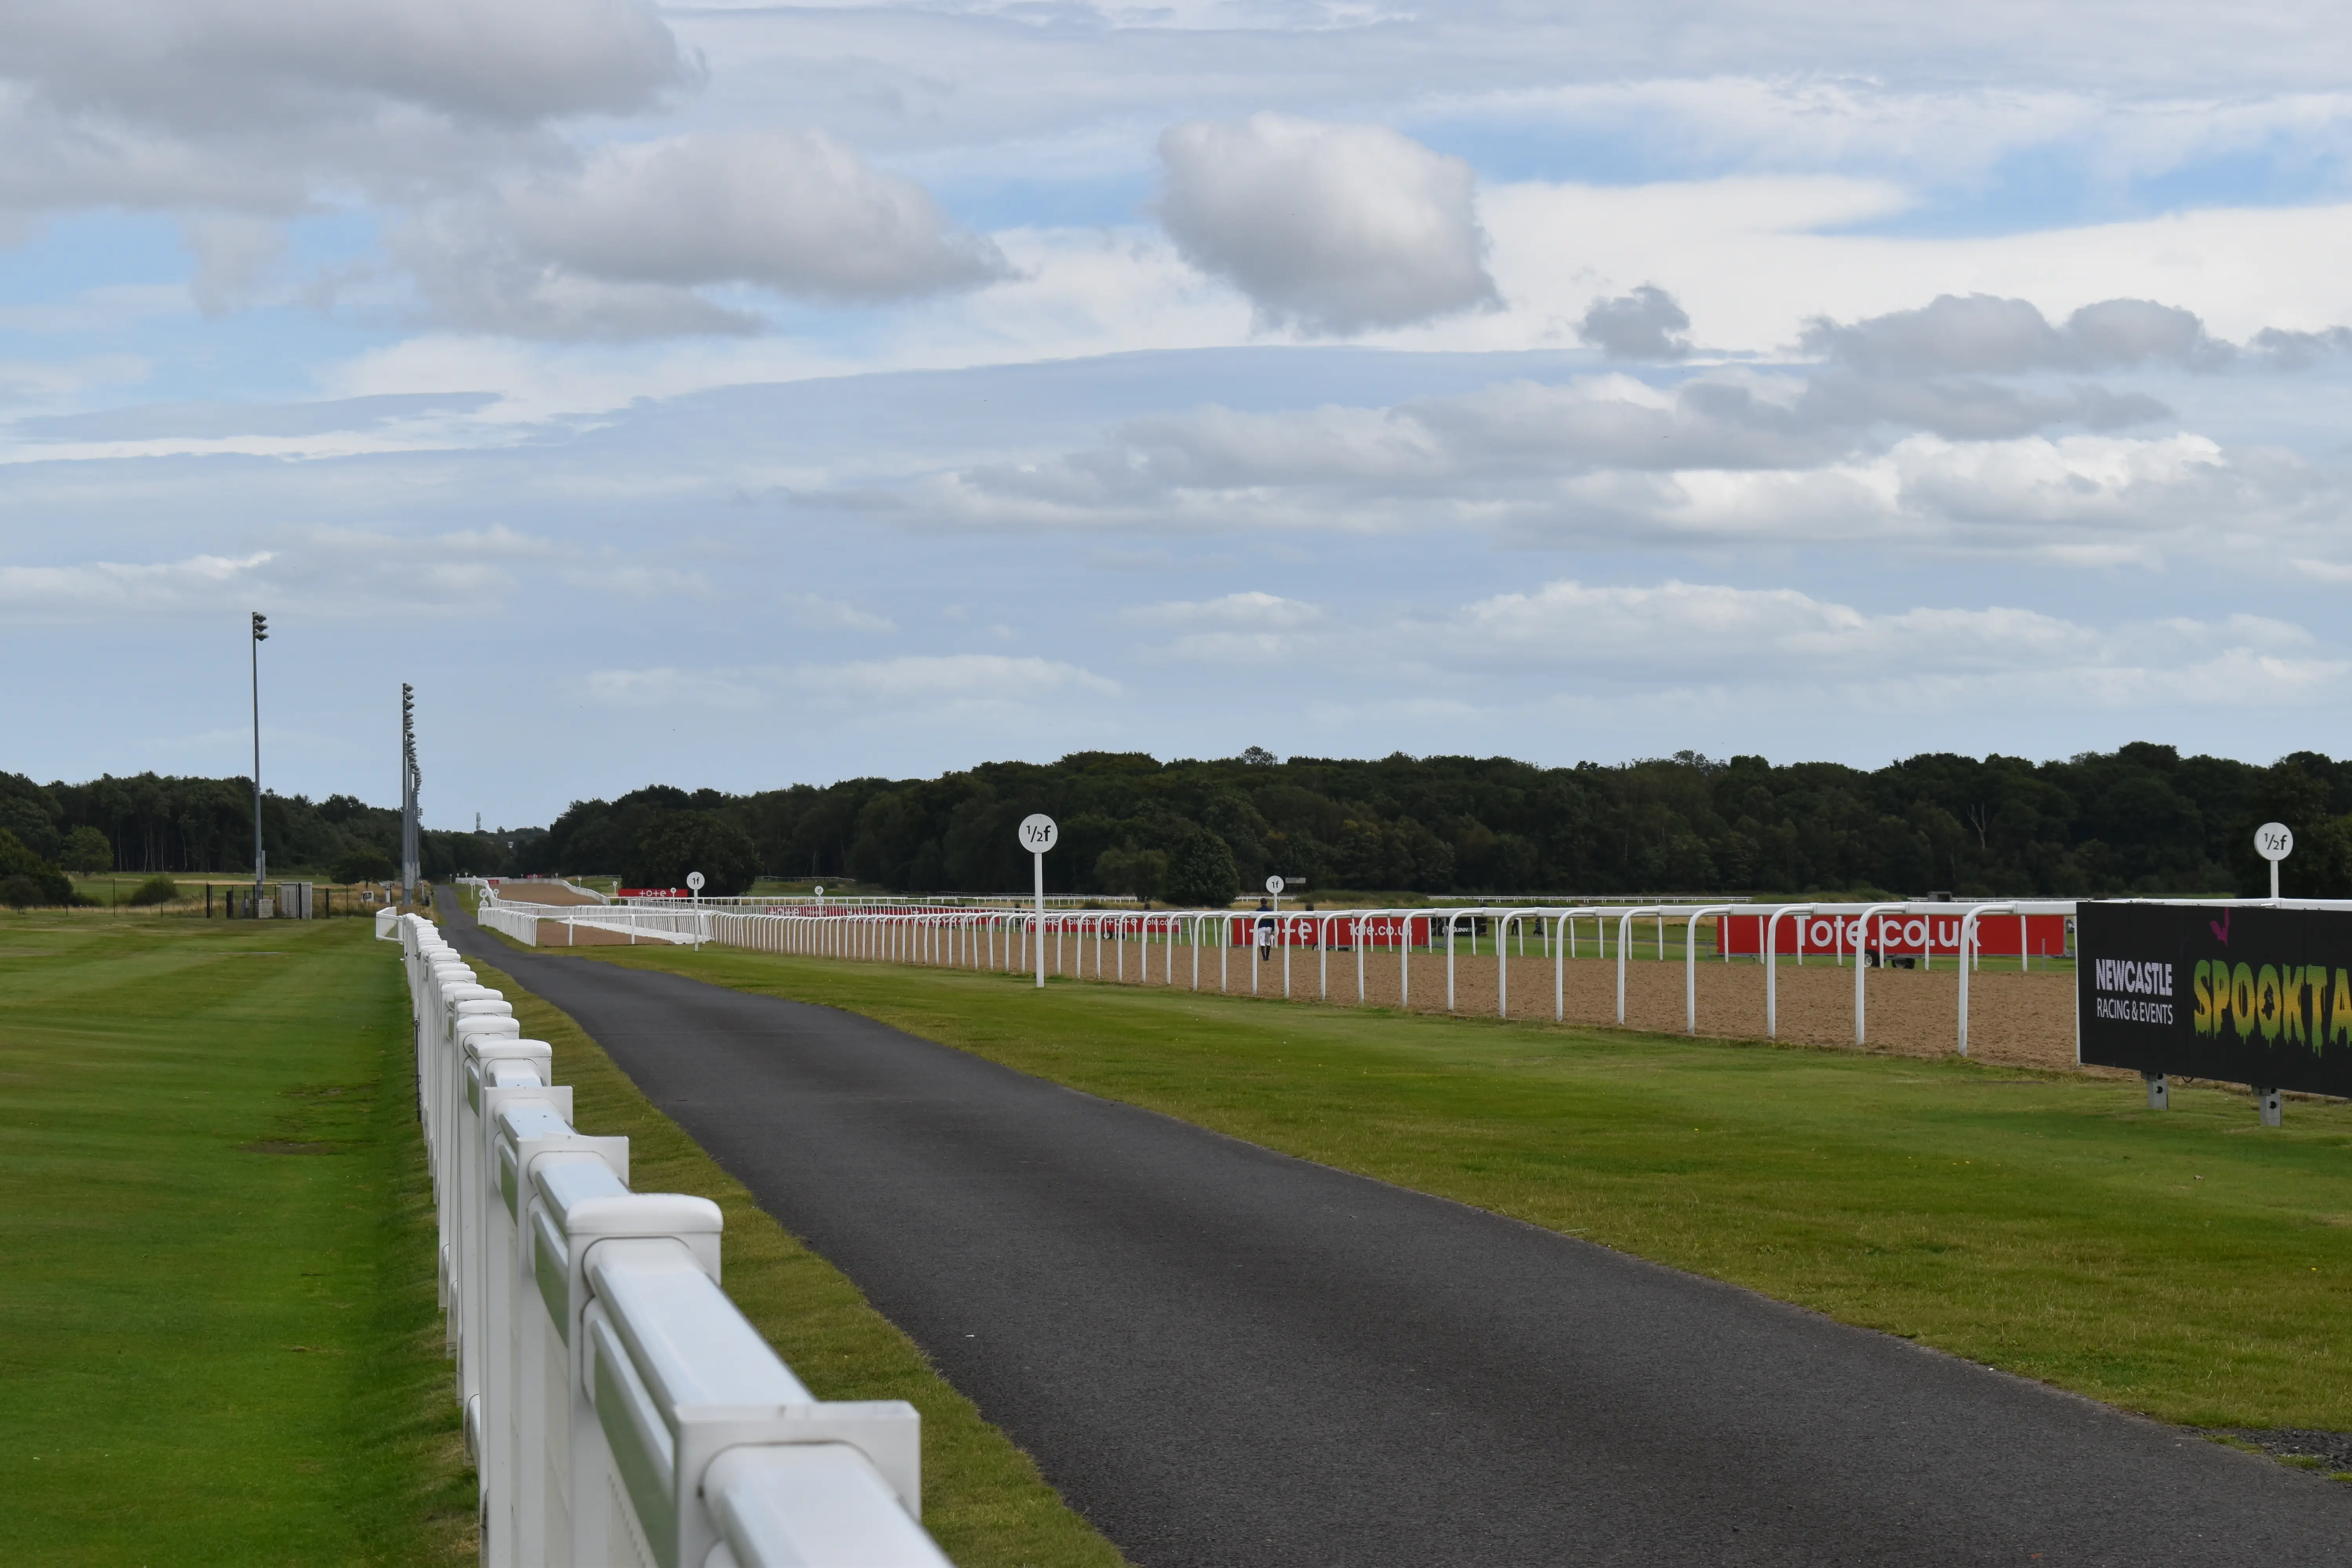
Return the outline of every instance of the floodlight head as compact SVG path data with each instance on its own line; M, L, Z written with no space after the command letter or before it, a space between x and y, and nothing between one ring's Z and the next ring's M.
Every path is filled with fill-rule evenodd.
M268 640L268 626L266 615L254 611L251 615L251 630L252 639L256 642Z

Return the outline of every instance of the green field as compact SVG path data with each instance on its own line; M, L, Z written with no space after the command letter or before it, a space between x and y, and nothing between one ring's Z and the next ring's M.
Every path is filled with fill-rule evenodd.
M0 1562L49 1565L452 1564L473 1560L473 1481L462 1457L436 1301L433 1216L415 1121L407 1005L398 967L361 921L258 924L81 912L0 916L0 1231L9 1261L0 1302L0 1466L11 1479L0 1521Z
M2352 1427L2352 1105L2294 1100L2283 1130L2263 1130L2245 1095L2179 1089L2170 1112L2148 1112L2137 1081L1840 1052L1375 1012L1056 981L1041 994L1024 978L640 946L596 949L576 960L677 970L740 987L845 1007L1024 1070L1332 1165L1446 1196L1766 1293L2158 1416L2208 1426Z
M475 1558L474 1478L463 1457L434 1278L434 1217L415 1121L407 1006L395 952L361 921L236 923L84 911L0 917L0 1186L9 1196L0 1227L12 1264L0 1292L0 1460L12 1479L0 1517L0 1562L49 1564L457 1564ZM795 1244L556 1011L512 990L526 1025L554 1044L583 1127L628 1135L639 1188L705 1193L726 1207L728 1289L810 1384L832 1398L908 1398L924 1411L927 1522L966 1568L1115 1568L1121 1560L834 1269Z

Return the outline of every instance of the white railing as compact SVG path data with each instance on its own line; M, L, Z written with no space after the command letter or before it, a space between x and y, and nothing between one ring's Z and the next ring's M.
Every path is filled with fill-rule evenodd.
M485 892L477 910L479 922L528 945L575 945L578 930L595 930L625 934L633 943L641 941L672 945L709 942L712 911L698 905L551 905L510 900ZM542 923L562 929L550 940L542 941Z
M1628 959L1654 937L1657 960L1667 959L1669 924L1679 925L1685 975L1685 1030L1696 1035L1700 922L1731 915L1760 921L1758 960L1766 965L1765 1034L1777 1036L1778 922L1790 913L1823 920L1833 939L1812 954L1842 967L1854 956L1853 1026L1856 1043L1867 1043L1865 969L1906 942L1886 922L1930 922L1921 959L1931 968L1940 943L1949 963L1964 954L1957 1025L1958 1051L1967 1054L1968 971L1981 966L1981 921L1991 916L2074 915L2075 901L1737 904L1721 899L1681 903L1432 907L1315 911L996 910L840 907L747 910L675 904L668 912L702 921L697 940L754 951L1022 973L1034 971L1043 947L1047 973L1083 980L1089 952L1096 979L1126 980L1132 950L1138 981L1150 984L1156 962L1161 984L1207 990L1203 957L1214 949L1214 989L1233 991L1232 954L1257 937L1269 956L1279 951L1281 997L1295 997L1294 954L1313 952L1315 999L1332 1000L1331 956L1352 957L1356 1003L1365 1004L1371 952L1395 951L1400 1006L1412 1005L1412 952L1444 953L1444 1010L1455 1011L1457 963L1480 959L1480 937L1490 936L1499 1016L1509 1016L1509 943L1516 937L1521 957L1532 932L1538 955L1552 960L1555 1022L1566 1022L1566 962L1580 955L1588 921L1592 956L1616 959L1616 1023L1627 1022ZM1263 965L1248 963L1249 994L1260 994ZM1959 947L1934 934L1937 921L1959 932ZM1710 959L1730 960L1719 942Z
M639 894L620 900L636 907L692 904L723 910L753 910L780 912L791 910L918 911L961 909L1010 909L1034 906L1033 896L1013 894L854 895L779 894L684 897L674 895ZM1047 895L1048 908L1074 908L1088 905L1133 908L1141 901L1130 895L1108 894Z
M560 889L599 905L613 903L613 897L597 889L580 885L562 878L530 877L499 879L468 878L458 879L462 884L476 887L485 893L501 892L509 885ZM511 901L527 902L531 900L516 900Z
M626 1139L584 1135L572 1126L572 1089L552 1081L551 1047L521 1037L509 1001L484 985L421 916L397 921L412 995L420 1105L439 1220L441 1294L467 1439L480 1483L483 1563L503 1568L939 1568L948 1562L919 1526L919 1416L906 1403L816 1400L720 1289L720 1211L705 1198L630 1190Z
M1043 968L1063 977L1084 979L1089 952L1096 979L1126 981L1131 954L1138 982L1181 986L1207 990L1204 957L1213 947L1215 989L1233 991L1232 952L1257 939L1269 956L1278 949L1280 996L1298 994L1294 955L1313 952L1315 998L1332 1000L1331 955L1352 956L1357 1004L1367 1003L1370 951L1394 950L1400 1006L1412 1006L1412 952L1444 953L1444 1010L1455 1011L1459 960L1478 961L1481 936L1491 937L1498 1016L1510 1016L1510 942L1523 958L1532 931L1539 956L1551 960L1555 1022L1567 1022L1567 961L1580 957L1589 921L1592 956L1615 959L1615 1023L1628 1023L1629 959L1654 938L1656 959L1668 959L1668 925L1680 926L1685 1033L1696 1035L1703 921L1719 937L1725 918L1756 922L1755 952L1732 954L1718 939L1709 961L1751 960L1764 964L1763 1037L1779 1037L1779 970L1787 962L1853 965L1853 1039L1867 1044L1867 971L1885 963L1957 965L1956 1049L1969 1055L1969 977L1988 957L1985 933L1999 921L2018 921L2017 946L1992 949L2021 968L2072 954L2076 900L1936 900L1755 904L1720 897L1675 902L1436 906L1318 911L1079 910L924 906L908 901L781 906L768 900L676 902L588 911L578 920L660 941L711 943L773 952L1027 973ZM2056 947L2028 950L2026 923L2034 917L2061 917L2065 924ZM2352 909L2352 900L2248 900L2284 908ZM541 925L505 916L497 927L530 942ZM1248 994L1258 995L1267 978L1264 964L1248 963ZM1794 949L1781 945L1782 922L1793 916ZM2201 900L2143 899L2144 903L2200 903Z

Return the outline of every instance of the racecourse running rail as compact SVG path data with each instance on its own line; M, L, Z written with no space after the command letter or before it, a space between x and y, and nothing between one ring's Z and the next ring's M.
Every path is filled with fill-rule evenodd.
M918 1412L906 1403L818 1401L720 1289L720 1211L705 1198L631 1190L626 1139L589 1135L572 1125L572 1089L552 1080L551 1047L520 1037L511 1005L464 963L426 919L410 914L378 921L378 934L401 942L412 999L420 1107L439 1219L441 1293L467 1438L479 1478L483 1563L492 1568L943 1568L948 1561L920 1526L920 1434Z
M1444 1010L1455 1011L1457 962L1478 960L1481 935L1490 939L1499 1015L1509 1016L1509 945L1552 958L1554 1020L1567 1019L1566 963L1584 950L1616 960L1616 1023L1626 1023L1627 959L1654 933L1657 957L1665 959L1669 921L1680 923L1685 970L1685 1032L1697 1033L1697 967L1703 921L1757 921L1757 954L1766 965L1765 1037L1778 1037L1778 965L1784 952L1843 965L1855 957L1916 952L1932 967L1939 952L1959 965L1957 1050L1968 1054L1968 975L1984 962L1989 921L2006 917L2020 922L2014 956L2026 963L2025 922L2038 916L2072 923L2075 900L1757 904L1741 902L1430 907L1314 911L947 909L915 901L845 903L650 900L624 906L549 906L505 900L479 882L479 921L525 944L568 943L583 929L625 934L631 942L720 945L766 952L1018 972L1034 968L1040 945L1053 973L1084 979L1089 952L1096 978L1126 981L1131 961L1139 980L1201 989L1234 990L1233 954L1258 941L1280 957L1280 995L1287 1000L1310 983L1316 1000L1333 1000L1332 957L1340 955L1343 998L1351 968L1356 1003L1366 1003L1369 964L1394 959L1400 1005L1412 1005L1412 952L1443 953ZM1854 1041L1867 1042L1866 964L1853 963ZM1293 976L1294 956L1311 955L1313 977ZM1247 991L1259 993L1260 966L1247 963ZM2063 936L2044 958L2072 951ZM1734 957L1719 939L1715 959Z

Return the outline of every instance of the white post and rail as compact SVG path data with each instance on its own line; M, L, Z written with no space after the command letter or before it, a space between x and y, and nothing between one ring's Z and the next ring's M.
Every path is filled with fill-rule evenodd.
M467 1446L476 1462L486 1568L603 1568L627 1563L674 1568L949 1568L920 1523L920 1416L904 1401L819 1401L730 1300L719 1284L720 1210L706 1198L630 1189L627 1140L575 1131L570 1088L554 1083L551 1047L520 1037L510 1004L478 979L427 920L412 913L379 922L377 934L400 942L412 1000L420 1116L438 1215L440 1286Z

